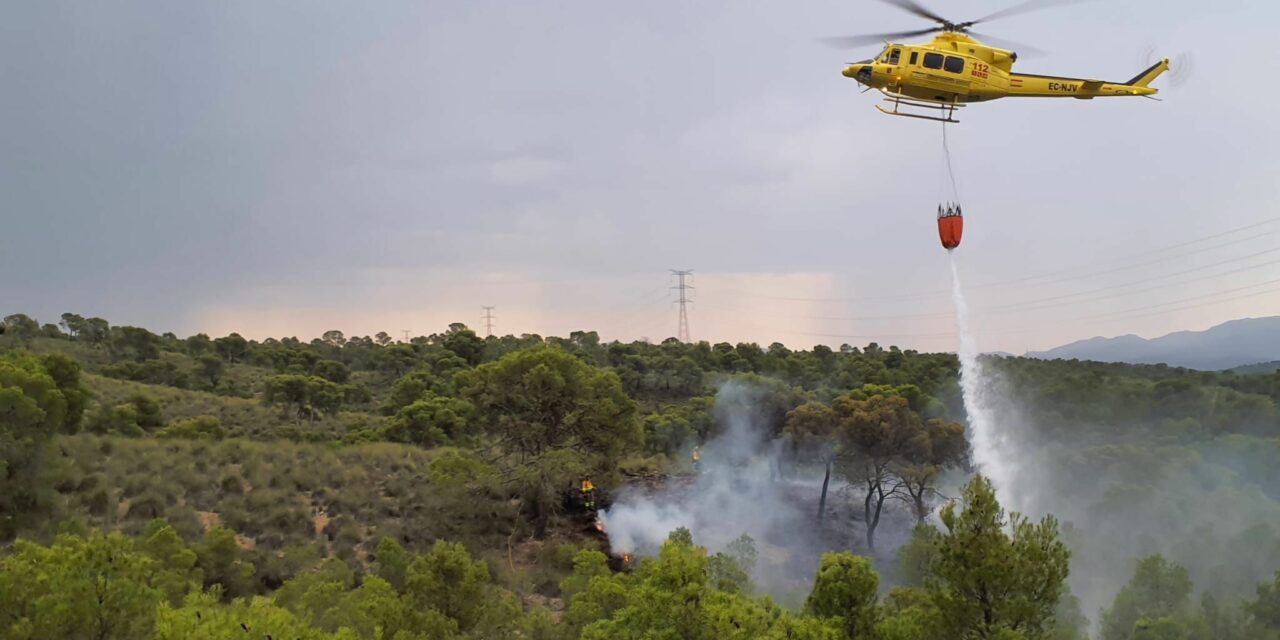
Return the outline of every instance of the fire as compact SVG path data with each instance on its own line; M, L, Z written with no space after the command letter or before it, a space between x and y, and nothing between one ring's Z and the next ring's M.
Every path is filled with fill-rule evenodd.
M594 526L597 532L604 533L605 529L603 522L597 517L594 522Z
M622 556L623 568L630 567L632 562L632 554L628 553L624 553Z

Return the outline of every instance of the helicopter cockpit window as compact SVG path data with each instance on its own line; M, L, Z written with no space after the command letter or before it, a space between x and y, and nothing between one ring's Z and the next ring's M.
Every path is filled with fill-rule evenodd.
M890 52L888 63L895 65L899 64L900 60L900 56L901 50L895 48Z
M964 65L964 61L962 58L951 56L947 56L945 61L944 68L947 72L956 73L963 73Z
M923 66L930 69L942 69L944 56L942 54L934 53L925 53L923 61Z

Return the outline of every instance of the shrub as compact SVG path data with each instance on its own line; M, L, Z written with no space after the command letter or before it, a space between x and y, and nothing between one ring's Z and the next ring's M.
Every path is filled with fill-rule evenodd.
M126 361L103 367L101 371L102 375L113 378L151 384L163 385L186 389L189 382L187 373L180 370L172 362L156 360L149 360L141 362Z
M91 514L99 517L106 516L115 505L115 501L112 496L110 491L105 488L98 488L88 495L85 501L85 505Z
M156 435L160 438L168 438L220 440L225 436L225 431L222 426L221 420L212 416L205 415L190 419L174 421L158 431Z

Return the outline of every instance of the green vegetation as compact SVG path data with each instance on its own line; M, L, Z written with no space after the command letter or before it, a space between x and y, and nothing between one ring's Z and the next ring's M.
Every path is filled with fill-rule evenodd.
M597 335L480 337L462 324L403 343L330 331L315 340L163 335L66 313L56 326L18 314L3 318L0 352L0 638L541 638L1076 639L1275 639L1280 630L1280 375L1006 358L990 361L1028 427L1016 455L1045 475L1054 516L1031 518L1003 510L990 483L980 475L957 487L970 472L954 356L870 346L795 351L778 344L601 343ZM623 563L594 532L573 488L588 475L607 497L624 486L687 473L688 451L727 429L714 397L729 380L793 473L816 479L804 509L870 555L835 549L817 561L812 588L789 609L757 591L755 567L771 548L746 536L712 551L678 528L654 556ZM833 519L831 505L852 492L855 518Z
M920 411L930 400L913 385L898 386L866 385L834 399L830 406L814 401L801 405L787 415L787 430L793 436L816 447L818 460L825 467L822 493L819 502L819 518L823 516L832 466L836 466L847 481L865 491L863 519L868 550L875 550L875 535L887 502L894 498L909 500L918 524L923 522L930 512L929 500L936 494L936 483L943 470L961 463L967 447L963 425L936 418L925 421Z

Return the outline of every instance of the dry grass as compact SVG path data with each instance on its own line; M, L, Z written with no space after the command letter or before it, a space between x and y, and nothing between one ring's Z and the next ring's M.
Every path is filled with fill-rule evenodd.
M166 518L187 540L193 540L218 523L242 535L241 546L251 545L262 552L276 552L292 546L315 544L341 557L364 558L381 536L388 534L412 550L424 550L438 538L466 542L477 549L501 547L518 517L504 496L491 489L435 486L429 469L438 452L388 442L353 446L230 439L219 442L139 439L82 434L59 438L51 450L46 472L58 495L52 517L36 530L24 532L27 537L48 538L64 520L78 521L89 526L137 533L153 518Z
M356 412L344 412L312 422L304 421L299 422L284 413L280 407L265 406L261 400L223 396L203 391L188 390L115 379L93 374L83 374L82 381L98 402L114 405L125 402L130 396L138 393L154 398L160 403L164 420L168 422L206 415L218 417L229 436L261 439L274 438L285 438L297 440L323 440L338 439L353 426L378 420L377 416Z
M220 524L220 517L218 513L214 512L197 510L196 513L197 519L200 524L202 529L206 532Z

